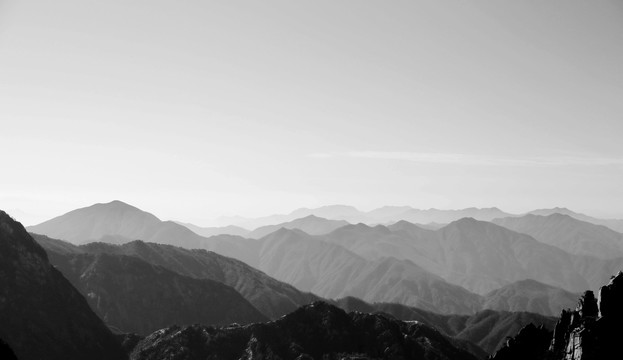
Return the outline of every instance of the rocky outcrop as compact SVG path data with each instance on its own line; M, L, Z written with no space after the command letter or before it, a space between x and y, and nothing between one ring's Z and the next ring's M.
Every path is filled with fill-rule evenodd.
M497 352L492 358L496 360L506 360L524 358L548 360L597 360L618 358L619 343L623 337L623 277L623 273L619 272L609 283L601 288L599 294L599 299L596 299L592 291L586 291L581 297L575 310L563 310L554 330L553 336L548 345L542 341L542 336L536 335L533 329L524 328L514 339L510 339L506 347ZM531 355L522 353L528 349L532 351Z
M552 333L542 326L537 327L531 323L520 330L518 334L513 338L508 338L506 344L495 353L493 359L498 360L512 360L535 359L544 359L547 354L547 348L551 340Z
M355 312L348 313L336 307L323 302L316 302L310 305L304 306L276 321L266 323L218 328L197 326L175 327L159 330L140 341L132 353L131 358L136 360L167 359L267 359L435 359L476 360L474 356L454 346L448 338L432 328L417 322L404 322L381 315Z

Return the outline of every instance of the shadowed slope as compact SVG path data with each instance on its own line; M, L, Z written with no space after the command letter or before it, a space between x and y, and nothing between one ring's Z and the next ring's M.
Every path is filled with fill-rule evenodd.
M136 257L108 254L74 254L64 255L48 250L51 262L84 294L92 308L110 326L125 332L147 334L172 324L185 325L198 323L208 325L222 325L236 322L245 324L267 320L264 316L232 288L216 281L205 279L196 279L183 276L159 266L152 265Z
M276 318L294 310L298 307L318 299L315 295L301 292L292 286L278 281L240 261L204 250L190 250L174 246L133 241L122 245L114 245L102 243L92 243L80 246L74 246L71 251L98 254L102 253L132 256L136 257L150 264L161 266L178 274L196 279L207 279L217 281L232 287L263 314L270 318ZM43 246L52 250L57 249L64 242L43 237L37 237Z
M91 309L85 300L63 275L50 264L45 251L37 244L20 224L12 219L5 212L0 212L0 337L8 343L19 359L124 359L125 355L116 339Z

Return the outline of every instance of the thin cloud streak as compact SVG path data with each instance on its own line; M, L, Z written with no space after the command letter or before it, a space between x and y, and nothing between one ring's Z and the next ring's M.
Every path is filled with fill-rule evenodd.
M528 167L533 166L539 167L556 166L596 166L623 165L623 158L591 157L554 156L542 157L510 157L447 153L400 152L358 151L341 153L317 153L309 154L308 157L321 159L341 157L366 159L406 161L427 164L442 164L457 165L480 166L524 166Z

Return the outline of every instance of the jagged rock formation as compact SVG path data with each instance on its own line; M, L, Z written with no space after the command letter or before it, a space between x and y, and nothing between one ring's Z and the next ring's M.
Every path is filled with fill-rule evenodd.
M91 309L85 300L63 275L50 264L46 253L42 247L37 244L21 225L4 212L0 210L0 338L4 339L20 360L39 359L97 359L106 360L127 358L116 338Z
M347 313L337 307L321 302L316 302L299 309L274 322L222 328L191 326L182 328L173 327L155 332L139 342L130 357L135 360L168 359L172 360L213 359L394 359L437 359L472 360L476 359L473 355L454 346L451 341L434 329L417 322L405 322L392 319L382 315L374 315L355 312Z
M538 334L532 329L525 328L515 339L510 340L506 347L492 357L496 360L503 360L525 358L549 360L596 360L617 358L617 354L620 347L619 343L623 337L623 329L620 325L623 321L623 273L619 272L609 283L600 289L599 300L596 299L592 291L586 291L579 301L575 310L564 310L554 330L553 336L548 343L542 341L542 334ZM522 351L528 348L533 351L530 357L521 357Z

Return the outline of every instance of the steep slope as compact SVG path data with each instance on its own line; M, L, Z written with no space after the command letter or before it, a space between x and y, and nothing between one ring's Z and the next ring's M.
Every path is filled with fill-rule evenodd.
M92 243L76 247L82 252L92 254L111 254L131 256L136 257L150 264L160 266L181 275L196 279L206 279L220 282L233 288L263 314L269 318L277 318L319 298L311 294L301 292L292 286L276 280L244 263L215 253L202 250L192 250L166 245L134 241L121 245L114 245L103 243ZM46 248L54 249L55 245L42 242L42 245Z
M623 233L623 219L602 219L593 217L583 214L575 212L566 208L557 207L550 209L539 209L529 212L528 214L538 215L542 216L546 216L554 214L560 214L567 215L579 220L591 223L598 225L602 225L607 227L616 232Z
M264 316L232 288L216 281L205 279L196 279L183 276L159 266L152 265L138 258L124 255L100 254L75 254L65 255L48 250L50 260L72 283L87 299L92 308L109 326L126 333L148 334L156 330L173 324L186 325L198 323L208 325L222 325L236 322L244 324L268 320Z
M132 353L132 359L140 360L163 359L199 359L203 358L234 359L248 358L259 359L338 359L342 358L361 359L374 359L379 358L398 359L476 359L473 355L454 346L450 340L435 330L423 324L398 321L383 316L358 313L347 313L336 307L321 302L317 302L301 308L279 320L270 323L217 329L196 326L183 328L174 327L157 332L142 340Z
M290 221L288 222L275 225L269 225L258 228L249 233L247 237L255 239L259 239L281 228L290 229L297 229L311 235L322 235L349 224L349 223L343 220L331 220L322 218L312 215L308 215L308 216Z
M46 253L30 236L20 223L16 222L4 212L0 210L0 338L7 342L19 359L124 359L125 355L115 337L90 308L86 301L62 274L49 263Z
M609 283L601 288L597 299L592 291L586 291L580 298L576 310L563 310L552 335L548 336L542 332L531 329L524 329L514 338L509 339L504 348L500 349L492 358L496 360L511 360L529 358L536 360L587 360L610 359L618 358L623 330L621 323L623 319L623 309L620 305L623 301L623 273L619 272L616 276L612 277Z
M539 241L562 249L570 253L580 255L588 255L606 259L614 258L623 256L623 234L614 231L607 227L579 220L567 215L556 213L546 216L542 216L529 214L521 217L511 217L495 219L494 223L512 230L530 235Z
M492 291L484 296L483 308L501 311L524 311L541 314L547 316L555 316L560 313L563 309L574 307L579 294L569 292L562 289L543 284L531 279L527 279L513 283Z
M281 229L262 239L259 268L275 278L293 284L299 288L330 298L353 296L369 301L400 302L430 310L446 313L471 313L480 307L480 297L460 287L448 283L441 278L428 272L414 263L393 258L381 258L373 260L367 260L338 245L328 243L299 231Z
M156 216L119 201L114 201L104 204L96 204L88 207L75 210L37 225L28 227L28 231L49 236L53 238L62 239L77 244L99 241L122 243L138 239L158 243L168 244L190 248L200 248L205 239L183 226L170 221L161 221Z
M378 303L370 304L358 299L350 297L337 300L336 305L347 311L357 311L371 313L380 313L387 314L404 321L417 321L435 328L447 336L464 341L468 344L475 344L487 354L491 354L502 346L508 336L514 336L518 330L529 324L544 325L548 330L553 330L556 320L555 318L527 312L514 312L486 310L470 315L459 315L453 314L445 315L426 311L418 308L392 303ZM478 350L472 348L471 353L478 354Z

